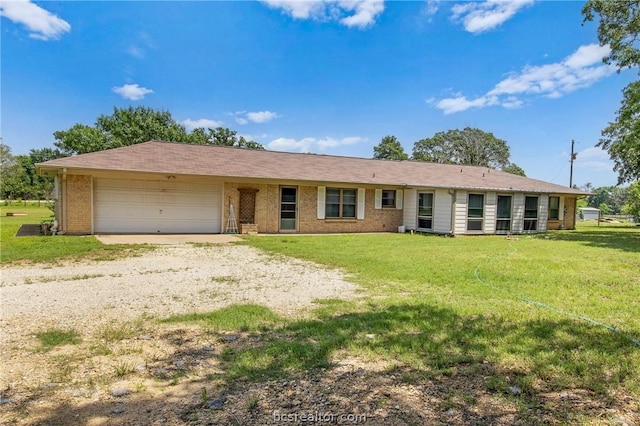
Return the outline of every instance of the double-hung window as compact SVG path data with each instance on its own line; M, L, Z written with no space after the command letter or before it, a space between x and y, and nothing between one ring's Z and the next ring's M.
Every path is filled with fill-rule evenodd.
M484 194L469 194L468 199L467 226L467 231L483 231L484 209Z
M395 208L396 206L396 191L394 190L382 190L381 207L384 208Z
M497 212L496 227L496 231L502 233L511 231L512 197L505 195L498 195L497 200Z
M539 197L535 196L525 196L524 222L524 231L537 231L538 213Z
M549 197L549 220L560 220L560 197Z
M356 218L357 202L357 189L349 189L327 188L326 191L325 214L327 218Z

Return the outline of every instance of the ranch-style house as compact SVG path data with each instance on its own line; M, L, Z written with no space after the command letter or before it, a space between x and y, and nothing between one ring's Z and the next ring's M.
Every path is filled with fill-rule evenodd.
M60 231L69 234L124 233L225 233L234 222L240 232L279 233L331 233L412 231L455 235L540 233L548 230L574 229L577 198L588 194L578 190L485 167L291 153L166 142L151 141L125 147L57 159L37 164L39 173L55 177L56 218Z

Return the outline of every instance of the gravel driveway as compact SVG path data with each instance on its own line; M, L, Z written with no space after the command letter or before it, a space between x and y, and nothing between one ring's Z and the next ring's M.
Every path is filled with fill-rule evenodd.
M24 266L1 269L2 277L0 291L0 325L3 330L3 340L47 327L68 327L88 331L99 324L113 319L124 320L138 318L143 314L161 317L179 313L210 311L233 303L254 303L266 306L281 314L292 314L309 307L315 299L330 298L352 298L355 293L355 286L345 281L342 273L307 262L280 256L274 256L245 245L196 246L185 244L170 246L163 246L139 256L110 261L93 261L61 266Z

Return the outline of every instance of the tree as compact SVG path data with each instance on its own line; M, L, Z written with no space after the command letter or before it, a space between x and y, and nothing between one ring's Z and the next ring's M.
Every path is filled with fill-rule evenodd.
M603 187L593 188L589 191L593 194L586 198L589 207L599 208L604 211L601 206L606 205L607 213L616 214L620 214L628 196L628 188L625 188L613 186L607 186Z
M622 210L624 214L628 214L633 216L637 219L640 218L640 181L637 181L629 186L627 194L627 198Z
M640 80L629 84L623 91L623 99L615 121L610 123L602 132L602 137L596 146L606 149L614 163L614 170L618 172L618 184L640 180Z
M400 143L395 136L388 135L382 138L381 142L376 146L374 146L374 154L373 158L377 159L398 160L408 160L409 156L405 152L403 147Z
M510 150L505 140L496 138L492 133L488 133L476 128L467 127L462 130L451 130L436 133L432 138L423 139L415 142L413 149L413 160L445 163L484 166L495 168L503 168L509 165Z
M242 136L238 136L237 132L223 127L218 127L214 129L209 127L206 132L203 128L196 128L190 135L190 142L200 144L235 147L250 149L264 150L265 148L260 144L252 140L248 140Z
M24 192L26 188L25 181L24 171L18 162L15 156L12 155L11 148L7 145L0 143L0 198L5 199L12 199L23 198Z
M152 140L218 145L235 146L250 149L265 149L259 143L237 136L235 131L221 127L206 130L202 128L198 128L189 133L183 125L174 120L170 112L139 106L140 107L114 108L113 114L99 116L94 126L75 124L70 129L54 132L55 141L54 145L65 155L81 154L136 144Z
M638 45L638 37L640 33L640 0L588 0L582 10L584 19L583 23L594 20L597 13L600 18L598 26L598 39L601 46L609 45L610 49L610 54L602 59L605 63L614 64L620 73L621 69L640 66L640 49ZM615 120L602 131L602 137L597 145L607 151L614 162L614 170L618 172L618 183L631 182L640 179L640 82L636 81L629 84L623 91L623 98Z
M623 68L631 68L640 64L640 50L637 46L637 38L640 31L640 0L588 0L583 7L582 12L584 18L583 23L593 21L597 13L600 17L597 34L601 46L610 45L611 52L602 60L608 64L614 63L620 71Z
M514 163L509 163L509 164L501 169L504 171L513 174L526 177L526 173L525 172L521 167Z
M131 145L152 140L158 140L182 142L187 142L189 138L185 128L174 120L168 111L159 111L145 107L114 108L113 115L102 115L98 117L94 126L89 126L81 124L76 124L66 131L57 131L53 133L56 140L54 145L67 155L80 154Z

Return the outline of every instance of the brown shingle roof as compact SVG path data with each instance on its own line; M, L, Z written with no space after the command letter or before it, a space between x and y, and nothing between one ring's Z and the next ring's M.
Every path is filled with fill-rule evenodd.
M567 187L482 167L407 161L380 160L324 155L251 150L216 146L152 141L125 147L57 159L38 164L38 169L45 170L67 168L69 173L74 169L110 171L126 171L211 176L262 180L322 182L337 184L363 184L416 187L482 189L502 191L531 192L588 195L583 192Z

